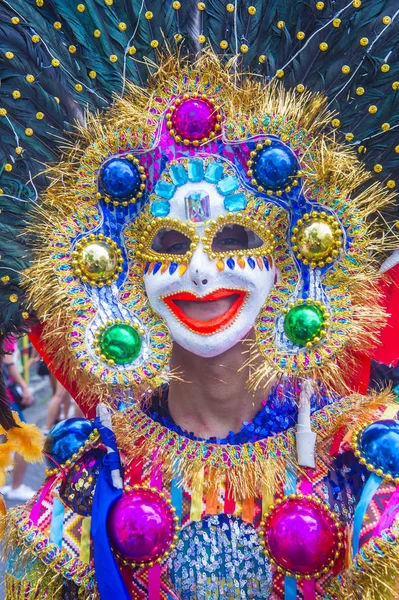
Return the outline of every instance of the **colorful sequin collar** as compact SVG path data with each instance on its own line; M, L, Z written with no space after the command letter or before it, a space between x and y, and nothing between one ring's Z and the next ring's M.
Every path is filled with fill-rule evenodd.
M211 438L207 440L197 437L194 433L185 431L174 422L169 412L167 403L168 389L164 388L161 394L153 399L152 405L148 415L156 422L179 435L194 441L207 442L211 444L230 445L237 445L256 442L280 433L296 425L298 410L296 400L299 396L300 390L300 383L295 384L287 378L283 378L271 391L252 421L244 421L239 432L231 432L224 438ZM319 384L317 390L311 399L311 414L324 407L338 401L338 397L327 394L325 387Z
M205 477L212 476L212 486L222 481L228 471L233 496L237 499L248 497L254 497L265 488L272 495L289 467L297 469L296 454L296 427L290 427L264 438L242 443L220 443L193 439L156 421L152 417L136 407L113 415L113 423L119 447L129 463L136 461L148 461L149 467L160 470L165 483L173 478L180 479L183 485L190 486L198 473L203 473ZM332 460L329 451L334 434L344 425L350 427L362 419L368 418L373 419L377 409L387 401L383 396L365 397L357 393L324 406L311 415L311 428L317 435L317 456L318 466L328 466Z

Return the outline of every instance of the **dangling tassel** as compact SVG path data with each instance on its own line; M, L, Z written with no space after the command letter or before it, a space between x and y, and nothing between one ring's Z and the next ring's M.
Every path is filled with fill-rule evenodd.
M97 409L97 417L94 424L99 431L102 440L107 449L107 453L103 459L93 499L91 531L94 547L94 562L97 584L101 600L130 600L130 596L127 590L110 546L107 533L107 517L112 506L122 495L123 483L121 473L121 465L115 437L112 428L111 416L104 404L98 404Z
M296 493L297 487L297 473L295 468L291 465L289 465L286 470L285 479L284 490L284 494L288 495ZM286 575L284 577L284 600L296 600L297 596L297 582L295 577Z
M372 536L381 536L383 530L387 529L392 527L392 524L396 517L397 513L399 509L399 487L397 487L393 493L390 499L385 508L385 509L378 522L375 530Z
M355 510L353 527L352 550L352 557L355 557L359 550L360 537L363 521L369 505L373 497L383 481L383 479L374 473L372 473L363 489L362 494Z
M148 600L161 600L161 565L157 563L148 568ZM158 456L159 449L157 449L153 452L152 459L152 464L154 465L151 470L150 479L150 486L156 488L160 493L162 490L162 470Z
M284 600L296 600L297 598L297 582L294 576L284 576Z
M172 504L176 510L176 516L179 517L179 521L178 525L182 527L183 509L183 486L178 475L178 465L177 461L173 468L173 475L171 483L171 496Z
M255 508L255 501L254 497L247 497L243 499L242 504L242 520L246 522L247 523L253 523L254 518L255 514L254 512Z
M312 379L305 379L302 382L298 408L298 417L296 437L297 449L298 465L304 467L315 468L315 453L316 433L311 430L311 399L314 392L314 387ZM304 600L315 600L315 581L313 579L308 581L304 581L303 588L303 592ZM312 482L303 476L299 488L303 494L312 493ZM292 592L294 589L294 584L292 581Z
M202 516L203 504L203 495L204 473L204 467L201 467L198 472L194 474L192 484L191 498L190 517L191 521L200 521Z
M296 437L298 464L299 466L315 468L315 452L316 434L311 429L310 413L311 403L311 399L314 390L312 380L307 379L302 381L301 391L299 399L298 414L298 419Z
M236 508L236 504L235 499L232 493L231 484L229 477L228 471L227 470L225 479L224 502L224 513L230 515L234 515Z
M207 482L205 498L205 515L214 515L218 514L219 510L219 481L217 475L217 470L210 466L207 470Z

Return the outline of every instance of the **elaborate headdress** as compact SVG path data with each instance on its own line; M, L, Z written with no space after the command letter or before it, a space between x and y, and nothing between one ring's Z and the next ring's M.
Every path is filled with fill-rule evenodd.
M272 370L296 376L311 375L342 388L345 370L355 350L372 341L383 320L374 283L381 251L389 248L376 223L377 215L392 222L398 153L395 138L399 82L395 73L398 33L389 3L358 2L285 7L249 6L164 5L161 11L122 3L71 4L41 1L1 3L2 47L1 127L3 162L1 177L1 335L28 330L36 320L42 322L41 349L62 378L68 377L87 404L105 397L125 400L125 389L155 387L164 376L172 343L164 320L149 306L142 276L183 275L199 241L219 271L268 269L274 260L280 276L256 323L256 343L251 356L257 368L251 382L255 385ZM262 244L241 253L213 251L212 238L225 224L252 225ZM177 228L192 244L185 254L167 256L153 245L158 231ZM213 221L206 187L213 186L224 202L218 219ZM198 192L177 202L172 199L187 182L198 182ZM194 64L185 56L188 48L201 51ZM210 43L219 56L201 47ZM149 76L148 88L139 84ZM228 62L230 52L239 56ZM169 49L157 54L164 43Z

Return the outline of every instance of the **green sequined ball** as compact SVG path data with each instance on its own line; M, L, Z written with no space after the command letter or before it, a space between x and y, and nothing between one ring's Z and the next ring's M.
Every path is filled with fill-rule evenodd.
M140 353L142 345L141 337L135 328L127 324L116 324L109 327L102 333L99 345L101 352L105 355L108 360L112 360L117 364L121 365L130 363L136 359Z
M309 342L310 342L320 334L324 321L323 313L319 308L313 305L305 305L296 306L290 309L286 315L284 321L284 329L285 333L290 340L299 346L304 346Z

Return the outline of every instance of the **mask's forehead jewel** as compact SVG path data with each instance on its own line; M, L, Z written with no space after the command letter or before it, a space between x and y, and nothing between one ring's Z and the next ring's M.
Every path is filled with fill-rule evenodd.
M165 216L161 213L168 211L169 218L176 218L181 222L189 221L201 229L207 220L216 220L220 215L224 215L230 212L245 209L247 203L247 199L235 166L228 160L215 156L197 156L194 158L182 159L167 167L154 187L154 191L150 199L150 211L155 216Z

